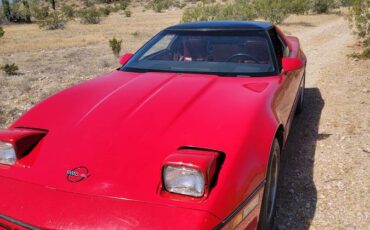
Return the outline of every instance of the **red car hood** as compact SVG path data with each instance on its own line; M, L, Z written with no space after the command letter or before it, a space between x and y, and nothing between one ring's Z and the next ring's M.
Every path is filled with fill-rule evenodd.
M22 159L22 164L11 168L0 170L0 175L64 191L76 193L129 199L157 203L168 202L157 193L161 181L161 169L163 160L181 146L194 146L218 150L226 153L225 164L234 158L233 154L237 152L247 136L252 134L248 130L265 107L271 107L273 95L280 77L240 78L205 75L162 73L132 73L116 71L112 73L75 86L51 97L37 105L17 121L11 127L28 127L48 130L47 134L30 154ZM89 171L90 177L78 183L71 183L66 178L67 171L80 166L86 167ZM263 168L257 178L252 177L256 184L263 180ZM219 181L224 178L220 174ZM263 123L259 126L263 128Z

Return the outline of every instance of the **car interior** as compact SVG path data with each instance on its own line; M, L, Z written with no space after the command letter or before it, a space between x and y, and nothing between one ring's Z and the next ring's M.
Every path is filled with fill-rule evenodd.
M211 62L221 62L244 63L265 64L269 64L270 60L268 44L265 38L259 37L239 37L231 38L233 37L197 36L182 36L177 39L174 38L167 47L152 54L148 55L144 55L143 59L148 60L175 61L181 61L192 62L196 61Z

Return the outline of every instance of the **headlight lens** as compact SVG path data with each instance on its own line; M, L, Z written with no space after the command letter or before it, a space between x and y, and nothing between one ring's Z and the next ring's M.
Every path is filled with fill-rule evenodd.
M196 169L182 166L165 166L163 172L163 177L165 189L170 192L197 197L201 197L204 195L205 183L204 177L200 171Z
M16 157L16 153L13 145L9 143L1 141L0 142L0 164L13 165L15 164L17 158Z

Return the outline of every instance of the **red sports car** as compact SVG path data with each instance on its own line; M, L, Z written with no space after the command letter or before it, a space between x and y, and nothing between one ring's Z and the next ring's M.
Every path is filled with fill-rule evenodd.
M159 33L134 54L126 54L121 59L122 67L111 73L80 84L52 96L35 106L7 129L0 131L0 229L235 229L270 229L273 223L281 150L287 138L294 115L303 109L306 58L296 37L286 36L274 25L264 22L200 22L172 26Z

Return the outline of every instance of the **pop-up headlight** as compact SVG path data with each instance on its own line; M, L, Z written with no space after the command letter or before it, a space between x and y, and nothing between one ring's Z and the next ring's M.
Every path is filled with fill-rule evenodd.
M205 187L205 183L204 178L202 174L198 169L181 166L165 166L163 171L164 185L165 189L170 192L197 197L203 196Z
M17 158L16 156L16 152L14 146L10 143L0 141L0 164L13 165L15 164Z
M212 181L215 177L218 160L220 153L213 151L208 151L188 149L180 150L168 156L165 160L162 170L162 185L165 191L172 193L195 197L199 198L208 195Z
M12 128L10 129L0 130L0 164L11 165L15 165L16 161L22 158L29 153L38 142L46 135L46 131L37 130L21 128Z

